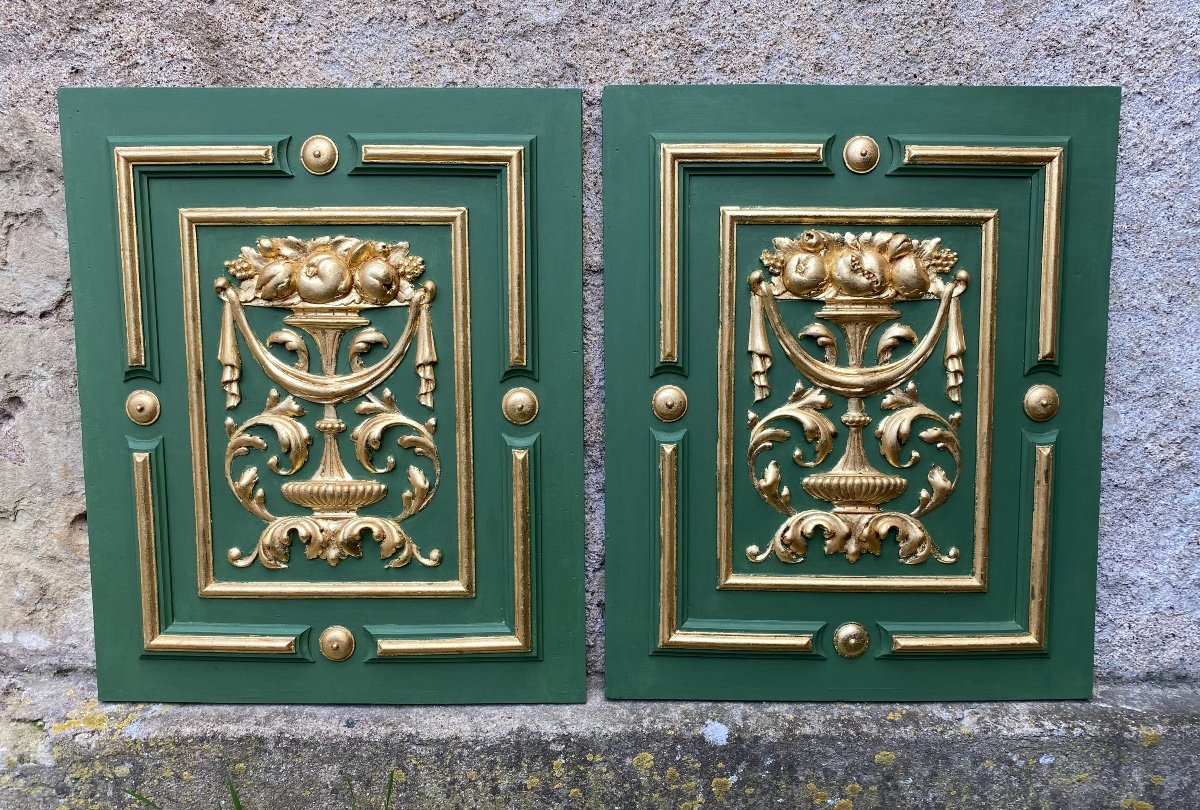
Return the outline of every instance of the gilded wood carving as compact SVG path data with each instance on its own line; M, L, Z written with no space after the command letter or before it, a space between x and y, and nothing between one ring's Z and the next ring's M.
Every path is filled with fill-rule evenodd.
M761 259L768 273L757 271L750 276L751 310L748 348L756 403L770 396L773 352L768 329L804 380L799 381L786 403L763 415L748 413L750 436L747 461L750 478L762 499L787 517L764 549L754 544L745 550L749 559L760 563L772 555L787 563L803 563L814 531L823 531L825 554L842 553L851 564L867 553L879 556L883 539L895 531L902 563L919 565L931 557L947 565L960 559L957 547L941 552L921 520L953 495L962 461L958 434L961 412L944 416L921 402L912 377L934 353L944 332L945 395L953 402L962 403L963 359L966 349L959 298L970 283L966 271L953 272L958 254L941 247L939 239L915 240L902 233L883 231L857 234L807 230L797 239L779 237ZM907 478L874 469L866 455L862 432L872 422L863 402L883 393L881 407L888 412L875 431L883 458L894 468L912 468L921 458L915 449L902 459L903 449L919 419L932 424L917 434L922 441L948 454L955 464L953 477L939 464L931 464L916 506L909 514L881 509L907 490ZM841 421L849 430L844 452L832 468L806 476L800 484L810 496L833 504L832 510L795 510L778 464L773 460L759 473L758 458L766 451L793 438L785 422L795 422L811 451L795 448L793 462L804 468L817 468L832 454L837 428L823 412L833 406L824 388L848 399ZM896 323L883 330L875 344L875 365L863 364L875 328L902 315L892 304L920 299L937 300L938 308L931 327L921 336L908 324ZM822 301L816 317L839 326L844 336L845 363L838 335L824 323L814 321L795 334L784 320L776 302L801 299ZM803 339L814 340L824 359L818 359L800 344ZM897 360L891 356L903 342L912 348Z
M436 419L421 422L404 414L388 387L376 395L373 390L385 383L412 349L418 381L416 398L425 408L433 409L437 361L430 307L437 293L433 281L417 282L424 271L423 258L410 254L408 243L390 244L337 235L305 241L294 237L264 238L225 265L238 284L223 276L214 281L216 291L223 301L222 324L217 353L227 410L239 405L242 364L237 335L265 375L289 394L283 398L272 388L262 412L240 424L227 417L226 481L243 508L268 523L252 552L229 549L228 560L241 568L258 561L268 568L286 568L293 535L305 544L306 557L335 565L350 556L362 557L362 537L370 531L389 567L402 567L414 559L425 566L438 566L443 556L437 548L425 555L400 524L426 507L436 493L442 465L434 439ZM358 463L370 473L385 474L397 466L390 454L381 464L375 458L387 429L400 428L398 446L432 462L433 481L416 465L409 465L401 511L393 517L358 514L358 510L384 500L389 488L381 481L353 477L342 461L338 438L347 428L336 407L361 397L353 412L365 418L349 433ZM314 425L324 438L319 465L310 480L284 482L279 491L283 498L311 514L277 516L268 510L257 467L249 465L235 475L234 464L241 457L269 446L256 429L271 430L287 463L272 455L266 464L275 473L291 477L307 465L313 438L300 418L307 413L297 398L323 406L323 415ZM308 333L317 349L320 371L312 371L307 341L293 329L278 329L261 342L247 321L247 305L291 309L283 323ZM384 307L407 307L409 316L391 351L369 366L363 359L375 347L389 349L389 338L372 326L364 311ZM343 339L353 331L347 353L349 373L337 373ZM296 355L291 366L268 351L275 344Z

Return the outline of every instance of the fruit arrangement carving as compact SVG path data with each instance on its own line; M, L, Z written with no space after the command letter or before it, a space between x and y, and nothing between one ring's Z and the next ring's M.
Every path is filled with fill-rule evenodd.
M363 240L345 236L321 237L307 242L297 237L259 238L254 248L243 247L239 257L224 263L230 273L239 280L238 296L241 303L289 307L310 304L362 307L385 306L411 295L414 280L424 272L423 258L410 254L407 242L389 243Z

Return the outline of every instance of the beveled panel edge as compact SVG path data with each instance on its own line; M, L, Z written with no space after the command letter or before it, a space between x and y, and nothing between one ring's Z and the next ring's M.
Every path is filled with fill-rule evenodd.
M678 615L678 465L679 447L685 432L674 434L676 441L658 441L659 505L659 583L657 643L660 649L752 651L780 651L802 653L813 653L814 633L758 633L752 632L688 631L681 628Z
M188 376L189 416L197 530L198 594L205 598L327 598L470 597L475 594L474 517L471 400L469 281L467 230L467 209L459 207L381 207L295 208L255 208L231 207L179 209L184 299L183 304ZM207 455L206 408L204 398L203 349L199 325L199 289L197 225L289 225L293 224L438 224L451 226L451 249L454 280L454 310L456 406L456 458L458 475L459 563L458 579L449 581L360 582L216 582L213 567Z
M127 366L142 367L146 362L140 275L140 263L137 226L137 207L135 170L140 166L158 165L269 164L274 163L276 144L254 145L119 145L113 147L119 244L126 344Z
M927 635L893 634L891 648L892 653L990 652L1042 652L1047 647L1048 601L1054 460L1055 444L1051 442L1035 441L1032 498L1030 573L1027 630L1022 633L990 633Z
M679 298L679 255L678 234L679 201L682 185L679 169L683 164L724 163L777 163L824 164L827 141L812 143L764 142L664 142L658 143L659 191L659 238L658 243L659 275L659 333L658 360L662 365L679 363L680 351Z
M718 504L725 492L728 508L718 508L717 546L718 564L718 589L737 590L979 592L987 590L991 456L991 437L994 408L993 395L996 277L998 270L998 210L992 209L812 208L724 206L721 210L720 295L718 338ZM733 568L732 489L733 463L733 327L736 254L736 226L749 222L773 224L859 224L976 225L981 228L980 339L976 444L977 448L975 521L977 529L974 541L972 571L969 576L895 576L781 575L734 573Z
M928 166L945 165L1044 167L1043 212L1037 361L1053 363L1058 362L1058 315L1061 279L1061 252L1062 248L1065 147L1055 146L925 145L903 143L902 164Z
M505 192L506 210L507 283L508 291L507 314L508 360L510 367L525 367L528 363L528 273L526 249L527 219L527 195L525 174L526 148L522 146L489 146L363 143L359 151L362 164L455 164L499 166L506 172Z
M149 652L248 654L296 654L298 635L216 635L170 634L162 632L160 622L159 587L155 522L155 495L152 474L152 451L137 449L131 453L143 634L143 648Z
M527 653L533 650L531 531L532 533L530 456L536 438L526 446L511 446L512 519L513 543L514 625L512 634L430 638L376 638L376 656L380 658L414 656L496 653Z

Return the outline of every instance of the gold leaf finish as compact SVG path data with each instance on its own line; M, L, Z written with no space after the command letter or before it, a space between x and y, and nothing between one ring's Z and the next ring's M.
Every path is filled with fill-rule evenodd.
M824 143L662 143L659 150L659 362L676 364L680 358L679 284L679 227L682 186L681 170L684 166L698 164L781 163L817 164L824 162Z
M509 362L511 366L524 366L528 361L527 339L528 277L526 250L526 213L525 148L520 146L415 145L400 144L363 144L360 150L363 164L439 164L490 165L503 167L506 174L505 194L508 298L507 304L508 324Z
M860 174L868 173L876 167L880 158L880 150L877 142L869 136L863 135L857 135L847 140L843 150L843 159L847 167L853 172Z
M161 631L158 572L151 453L138 451L132 453L135 517L137 536L144 648L149 652L238 653L291 654L296 652L296 640L294 636L166 634Z
M414 559L425 567L441 564L440 549L425 556L400 524L427 506L435 494L440 476L440 460L434 439L435 419L422 424L404 416L388 388L377 398L370 390L390 376L413 347L418 384L417 401L432 409L437 359L430 308L437 291L432 281L418 282L425 264L404 242L392 244L339 236L310 239L264 237L224 265L238 283L236 291L228 278L217 278L215 287L224 304L218 354L228 409L238 405L241 368L236 331L266 376L293 395L282 400L273 388L263 412L238 426L232 418L225 421L229 439L225 463L227 483L245 509L269 524L250 554L233 547L226 556L233 565L244 568L257 560L267 568L287 568L293 534L306 545L306 556L335 566L349 557L362 557L361 536L370 530L390 568L402 567ZM367 417L351 434L358 459L369 472L382 473L393 469L396 461L389 455L386 468L375 468L369 456L381 446L383 431L396 426L406 431L397 444L432 462L435 477L431 484L418 466L408 466L409 489L402 494L403 510L396 518L358 515L358 510L385 499L389 488L379 481L356 479L343 466L337 439L347 426L337 415L337 405L362 396L354 412ZM253 450L266 450L266 441L248 430L263 426L272 428L290 463L285 472L273 456L267 464L276 474L292 475L305 465L312 440L299 418L305 414L295 395L325 406L316 428L324 438L319 468L310 480L285 482L279 490L287 501L310 510L312 515L275 517L267 510L255 467L247 467L235 482L231 462ZM287 308L293 313L283 320L309 334L318 350L321 373L309 372L306 343L291 330L274 331L264 345L255 336L244 311L246 306ZM388 354L369 367L360 359L372 346L389 344L361 313L389 306L408 307L408 318L402 334ZM345 334L360 329L350 351L352 372L339 375L337 360ZM283 364L267 350L273 341L297 353L296 365Z
M537 415L539 407L538 397L530 389L523 387L516 387L507 391L502 400L502 412L507 420L516 425L524 425L530 423Z
M842 625L835 631L833 641L835 650L840 656L850 659L861 657L869 647L869 634L864 626L855 622Z
M469 597L475 594L475 544L469 277L466 210L461 208L336 207L332 208L209 208L180 210L189 414L195 499L198 588L202 598L322 598ZM457 575L456 579L308 580L217 580L214 563L208 465L205 368L209 361L200 327L200 230L234 225L276 228L283 226L417 225L449 227L452 286L449 297L454 366L454 431L457 527ZM368 394L388 411L385 383L391 382L389 365L416 354L416 399L432 404L435 362L432 321L416 314L434 300L431 286L402 279L416 274L418 259L410 253L400 256L400 243L381 249L379 243L342 237L320 242L317 253L345 253L350 286L329 265L313 268L318 282L323 278L340 297L321 303L329 291L292 289L287 281L305 270L305 256L284 256L294 243L263 245L289 260L288 268L268 267L277 257L260 253L254 244L247 267L239 265L218 291L224 316L216 353L223 370L227 405L232 398L228 383L240 380L242 353L248 352L261 372L298 405L303 399L335 413L323 412L315 427L323 439L315 486L287 488L288 493L307 504L322 497L321 510L333 499L361 503L375 488L367 477L325 486L320 468L340 479L333 459L326 460L326 451L332 448L340 465L339 437L347 428L336 408L359 395L358 407L372 407ZM384 521L399 525L399 516L317 514L314 506L308 515L293 515L294 525L276 524L275 528L332 564L357 550L369 529L391 568L417 558L418 549ZM273 331L274 344L296 354L295 363L279 359L250 329L244 310L281 303L293 312L283 319L291 329ZM370 327L369 310L380 306L405 307L406 323L393 344ZM427 503L441 472L432 463L428 480L409 474L400 515L412 505ZM399 446L417 456L425 438L420 430L398 423ZM328 374L326 365L343 341L333 337L349 334L349 371L337 366ZM362 449L351 431L356 456L365 452L375 471L387 465L368 441ZM277 561L285 561L281 536L262 537ZM253 497L257 486L246 486L244 469L229 477ZM261 275L282 279L272 288L264 281L267 298L258 293ZM432 437L436 423L405 417ZM244 562L255 553L230 548L228 558ZM300 342L316 349L312 360L297 351ZM382 305L379 296L390 297L388 278L396 279L395 296ZM442 556L431 550L420 559L435 565ZM382 272L378 259L388 263L395 276ZM241 286L253 274L255 284Z
M652 398L652 409L655 415L660 421L669 423L674 422L683 417L687 410L688 402L686 394L682 389L674 385L664 385L657 389Z
M531 541L532 524L531 503L530 451L525 448L513 448L511 452L512 511L513 550L514 622L513 633L505 635L488 635L422 639L376 639L376 654L381 657L422 655L493 653L524 653L533 650L532 616Z
M919 519L943 504L953 492L962 460L957 433L961 413L944 417L920 402L915 384L908 381L928 359L945 333L946 398L960 404L965 346L959 300L968 285L968 274L961 270L952 274L958 255L941 247L940 239L914 240L902 233L887 231L842 234L808 229L797 238L779 237L761 259L769 274L757 271L750 276L751 310L749 346L755 401L769 397L773 348L766 330L768 326L790 361L804 377L847 398L847 409L840 421L850 429L844 453L831 470L806 477L801 484L811 497L833 503L832 511L795 511L774 460L760 477L754 462L762 452L793 437L780 420L787 419L801 426L803 440L816 443L811 462L796 448L792 459L802 467L816 467L829 455L836 428L820 411L832 405L821 389L798 383L788 402L762 418L750 411L749 478L765 501L787 517L765 549L752 544L745 552L752 562L762 562L772 555L787 563L802 563L808 555L808 540L818 528L824 533L824 554L840 553L853 564L865 553L881 555L881 542L894 530L903 564L920 564L931 557L947 565L960 559L956 547L942 553ZM929 490L921 490L918 506L909 515L880 509L904 493L908 483L903 476L883 474L870 465L863 443L863 431L873 420L864 410L864 400L890 390L881 405L889 413L875 430L884 458L895 468L911 467L920 457L914 450L907 461L899 456L918 418L935 423L919 437L954 458L953 480L935 463L928 472ZM815 299L825 304L815 315L840 327L845 336L846 364L837 364L838 340L829 328L814 323L799 333L801 337L817 335L826 345L826 360L818 360L801 347L779 311L778 300ZM892 325L879 339L874 366L863 365L869 337L879 325L902 315L891 305L920 298L939 301L933 325L922 338L907 324ZM912 351L892 362L890 353L901 340L913 343Z
M129 366L145 365L145 341L143 327L139 242L137 223L138 201L136 191L135 170L141 166L234 164L271 164L274 160L274 151L271 145L206 146L202 145L175 146L124 146L114 148L118 222L127 360Z
M1017 147L919 145L909 145L904 148L903 163L915 165L1019 166L1044 166L1040 296L1039 302L1038 361L1057 361L1058 317L1063 209L1065 149L1061 147L1021 146Z
M809 633L787 634L783 633L706 631L687 630L681 629L678 614L679 589L678 534L678 508L679 447L674 443L660 443L658 465L659 479L659 609L658 642L661 649L745 650L750 651L813 652L813 635Z
M352 632L346 627L339 625L335 625L327 628L322 632L319 638L319 649L327 659L337 662L346 660L352 656L355 649L355 640Z
M152 392L145 390L136 390L127 397L126 404L126 412L131 421L142 426L152 425L160 416L160 403L158 399Z
M986 590L990 474L998 213L990 209L928 209L748 208L729 206L721 208L720 299L718 326L717 521L718 589L752 590L961 592ZM901 243L889 244L902 225L977 226L980 234L978 365L972 390L977 392L974 473L974 541L970 569L959 574L861 575L853 573L782 573L734 570L735 549L732 501L735 484L735 360L739 344L749 351L754 397L769 396L772 355L782 346L793 365L802 364L801 389L777 411L749 414L750 437L746 460L754 453L760 465L750 473L760 496L786 517L787 543L769 544L765 553L795 563L807 552L807 540L821 527L830 552L860 558L893 531L898 536L901 558L917 562L935 555L935 546L927 539L918 512L939 506L957 475L929 468L928 483L911 514L879 510L908 480L876 470L858 470L858 448L847 447L842 468L815 470L799 483L808 492L833 503L833 511L795 516L779 464L762 468L763 441L778 444L793 435L788 423L800 426L793 460L801 467L817 466L830 451L833 422L824 412L830 394L863 399L877 394L879 384L891 385L889 404L902 411L904 396L921 401L899 385L938 349L937 328L954 335L954 289L970 281L935 270L948 256L920 243L900 253ZM752 291L749 344L739 341L736 302L744 293L737 276L738 232L740 225L801 226L767 257L780 271L758 273L760 292L782 292L757 305ZM867 341L861 334L896 318L909 300L928 299L937 309L924 337L903 323L883 328L871 352L877 364L866 365ZM776 337L779 347L767 342L770 333L791 330L780 313L802 294L820 302L833 318L822 318L797 332ZM962 361L967 344L944 342L947 398L965 395ZM865 243L861 234L840 234L840 238L804 237L805 227L864 225L875 229ZM861 440L873 418L848 403L840 421ZM900 446L908 439L899 426L918 413L910 410L889 423ZM863 349L852 366L849 351L861 342ZM746 553L765 559L763 549L753 546ZM946 424L936 423L926 431L946 430ZM817 353L799 344L812 339ZM785 274L798 295L781 283ZM879 435L881 450L893 440ZM882 230L893 234L885 239L874 235Z
M334 169L338 161L338 149L331 139L323 135L315 135L308 138L301 146L300 154L301 162L306 170L315 175L326 175Z
M1054 465L1054 445L1040 444L1035 447L1034 466L1032 524L1032 543L1031 547L1027 631L1015 633L944 635L917 635L897 634L892 637L892 651L899 653L1038 651L1046 649L1047 635L1047 599L1049 583L1051 508Z
M1037 384L1029 388L1024 397L1023 402L1024 411L1030 419L1041 422L1049 420L1057 414L1060 404L1060 397L1055 388L1046 384Z

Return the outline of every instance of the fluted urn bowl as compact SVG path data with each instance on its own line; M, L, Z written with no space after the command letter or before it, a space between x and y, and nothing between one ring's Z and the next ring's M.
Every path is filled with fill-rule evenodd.
M281 492L286 499L296 505L312 509L317 512L351 512L379 501L386 495L387 490L385 485L377 481L369 480L327 480L290 481L282 485Z
M874 472L832 472L810 475L802 481L803 489L815 498L832 503L836 506L851 505L877 507L898 497L905 491L908 482L903 477Z

